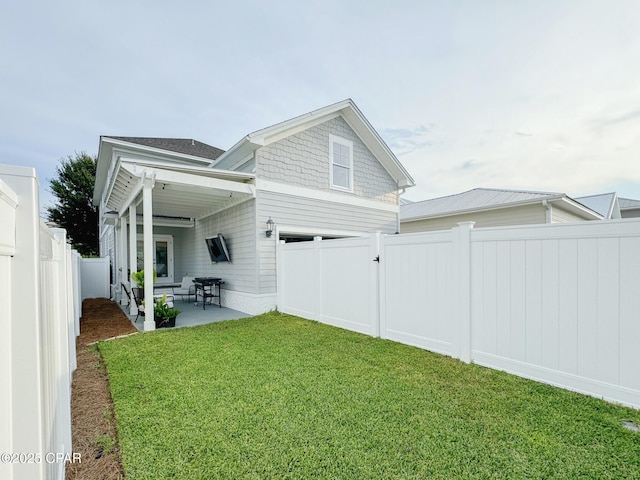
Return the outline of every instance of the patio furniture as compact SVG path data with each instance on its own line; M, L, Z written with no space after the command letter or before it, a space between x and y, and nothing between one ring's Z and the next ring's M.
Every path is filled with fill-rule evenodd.
M136 308L136 315L135 322L137 322L139 316L145 316L144 308L141 303L141 302L135 292L135 290L139 290L136 288L132 288L130 291L125 283L121 283L122 287L130 300L133 300Z
M131 300L131 294L127 286L124 282L121 282L121 287L125 294L127 299L127 306L130 304Z
M221 309L221 301L220 286L225 283L221 278L213 277L198 277L193 280L196 288L196 304L197 306L199 296L202 297L203 309L204 311L208 298L210 303L215 305L214 300L216 297L218 300L217 304Z
M123 289L129 298L129 299L133 301L136 307L136 315L135 322L137 322L139 316L145 316L145 312L144 308L143 301L140 297L140 294L144 295L144 290L137 287L133 287L130 291L125 283L120 283ZM174 304L174 298L173 294L160 293L162 294L154 294L154 301L162 299L166 295L165 303L170 307L173 308Z
M194 278L186 276L182 278L182 282L179 287L173 287L173 295L176 297L180 296L182 301L184 301L184 297L187 296L190 303L191 299L191 296L196 296L196 287L194 283Z

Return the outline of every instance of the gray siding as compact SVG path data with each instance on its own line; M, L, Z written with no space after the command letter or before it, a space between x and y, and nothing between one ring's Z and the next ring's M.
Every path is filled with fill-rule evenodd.
M256 262L256 237L255 200L250 200L199 221L193 229L186 229L184 234L180 240L180 247L186 253L181 261L182 269L191 276L216 276L224 279L226 289L250 293L258 293ZM224 263L212 264L206 247L205 238L223 233L230 253L232 264Z
M276 289L276 270L275 237L266 238L265 233L266 226L265 222L270 216L280 228L284 226L303 228L312 233L319 233L325 230L335 230L365 233L379 232L386 233L395 233L397 226L397 213L371 208L354 206L258 190L257 197L257 215L256 236L258 243L260 293L274 293Z
M397 204L397 184L341 116L328 121L256 150L257 166L256 175L262 179L320 190L338 192L330 188L329 134L333 134L353 142L354 193L341 193L345 195L379 200L392 204Z
M110 260L110 282L114 282L116 280L115 269L115 226L109 225L103 226L103 234L100 239L99 251L101 257L109 256Z
M554 205L552 207L551 223L565 223L570 222L585 221L585 218L579 216L573 213L561 209Z
M634 209L626 209L621 211L621 218L636 218L640 217L640 208L636 208Z
M546 223L546 213L545 209L541 204L516 207L506 208L481 212L453 215L431 219L401 222L401 233L411 233L427 231L447 230L456 227L458 222L475 221L474 229L475 228L516 225L541 224Z

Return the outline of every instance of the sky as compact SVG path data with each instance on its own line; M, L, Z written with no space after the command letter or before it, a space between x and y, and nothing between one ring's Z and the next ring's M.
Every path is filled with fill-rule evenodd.
M60 160L81 151L97 155L100 135L192 138L226 150L250 132L351 97L417 183L403 197L414 201L458 193L477 187L561 192L573 197L615 191L622 197L640 199L640 2L635 0L442 0L300 0L267 1L65 0L57 1L3 0L0 4L0 164L34 166L40 179L42 209L54 203L48 187Z

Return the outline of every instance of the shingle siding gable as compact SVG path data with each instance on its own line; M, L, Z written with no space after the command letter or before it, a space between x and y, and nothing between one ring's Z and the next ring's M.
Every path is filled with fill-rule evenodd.
M337 192L330 188L329 137L331 134L353 142L353 162L354 188L353 193L342 193L346 195L354 195L364 198L375 199L392 204L397 204L397 184L341 116L328 121L258 149L256 153L257 164L256 171L257 178L319 190Z

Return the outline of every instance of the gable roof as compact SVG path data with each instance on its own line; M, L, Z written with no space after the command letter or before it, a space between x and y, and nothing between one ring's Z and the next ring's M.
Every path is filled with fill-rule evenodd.
M116 157L134 158L142 162L150 160L168 162L176 168L206 167L224 151L220 149L191 139L143 137L101 136L99 147L93 198L94 205L99 205L109 176L109 171L113 167L112 160Z
M166 138L144 137L106 136L106 137L127 142L184 154L214 160L224 153L224 150L192 139Z
M580 197L576 197L575 200L602 215L605 219L620 218L620 208L618 204L618 198L616 192L601 194Z
M359 137L386 170L397 182L399 189L414 186L415 182L390 149L350 98L342 101L310 112L248 134L210 165L216 168L233 170L243 163L259 148L334 118L341 116Z
M400 221L412 221L458 214L516 206L540 203L544 201L551 202L559 201L571 206L572 210L581 211L584 217L600 218L601 216L562 193L482 188L477 188L457 194L412 203L400 206Z

